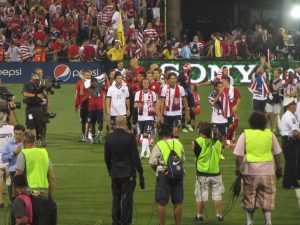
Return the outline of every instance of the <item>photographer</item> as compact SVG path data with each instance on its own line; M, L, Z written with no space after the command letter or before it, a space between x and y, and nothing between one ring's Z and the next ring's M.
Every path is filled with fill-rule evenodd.
M199 132L199 137L193 141L193 146L194 152L196 159L196 178L195 193L197 209L197 214L195 218L196 221L203 221L204 205L208 200L208 190L211 189L212 195L212 200L214 201L216 214L216 220L219 222L224 221L224 218L222 214L222 194L224 191L224 186L222 181L222 177L220 169L220 161L222 157L222 144L219 140L215 138L219 136L211 132L215 132L214 131L211 124L207 122L200 122L198 126Z
M14 96L6 87L4 87L2 82L0 78L0 112L2 112L7 113L9 122L9 124L13 125L15 121L15 116L13 112L14 109L16 108L20 108L20 103L15 103L14 100L15 97Z
M40 77L37 73L33 73L30 82L24 84L23 89L23 96L25 97L26 109L26 123L27 129L29 129L36 135L38 134L43 146L45 146L45 130L42 128L44 127L46 122L47 122L47 115L44 111L43 109L43 105L47 104L46 95L46 93L41 89L40 88Z

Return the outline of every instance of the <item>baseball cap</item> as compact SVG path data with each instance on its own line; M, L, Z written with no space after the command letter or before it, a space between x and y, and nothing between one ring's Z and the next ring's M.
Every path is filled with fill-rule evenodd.
M283 106L285 107L291 105L289 104L295 103L296 105L297 101L296 98L290 97L285 97L283 102Z

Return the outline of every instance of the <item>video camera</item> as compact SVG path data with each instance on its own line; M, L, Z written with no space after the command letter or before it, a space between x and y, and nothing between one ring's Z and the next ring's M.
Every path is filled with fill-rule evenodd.
M46 78L47 79L42 79L39 87L42 93L42 91L44 91L51 94L55 94L54 93L53 89L60 89L61 87L61 82L63 82L59 80Z
M8 112L9 108L10 110L19 109L21 108L21 104L20 102L16 102L12 104L9 103L14 101L13 100L14 95L8 92L4 92L6 93L0 93L0 112Z

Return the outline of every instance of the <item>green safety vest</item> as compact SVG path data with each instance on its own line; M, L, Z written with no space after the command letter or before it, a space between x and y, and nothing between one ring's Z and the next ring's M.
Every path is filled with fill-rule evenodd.
M180 159L182 158L182 150L183 146L182 145L179 141L174 139L169 139L171 140L159 140L161 141L157 142L157 145L162 154L164 163L166 166L167 164L171 150L174 150ZM174 144L174 148L173 146Z
M216 141L214 144L210 138L199 137L195 140L201 148L201 152L196 161L197 172L201 173L216 174L220 173L220 169L219 165L221 157L222 149L222 145L220 141Z
M49 160L47 151L43 148L32 148L28 149L23 149L22 152L25 156L26 174L28 185L31 188L48 188L49 186L47 175L48 174Z
M245 140L246 158L247 162L253 163L254 162L270 162L273 160L272 147L272 133L270 129L261 130L255 129L246 129L245 132Z

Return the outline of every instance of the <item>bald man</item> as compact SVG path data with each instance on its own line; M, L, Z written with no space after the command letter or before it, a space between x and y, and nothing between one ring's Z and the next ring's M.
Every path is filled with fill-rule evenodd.
M126 117L122 116L116 116L116 126L113 132L107 135L105 146L105 161L110 177L111 177L113 202L112 207L112 224L115 225L120 224L127 225L131 224L133 208L133 195L136 184L136 171L139 175L141 189L144 189L144 183L143 170L139 156L136 141L134 136L126 131L127 123Z

